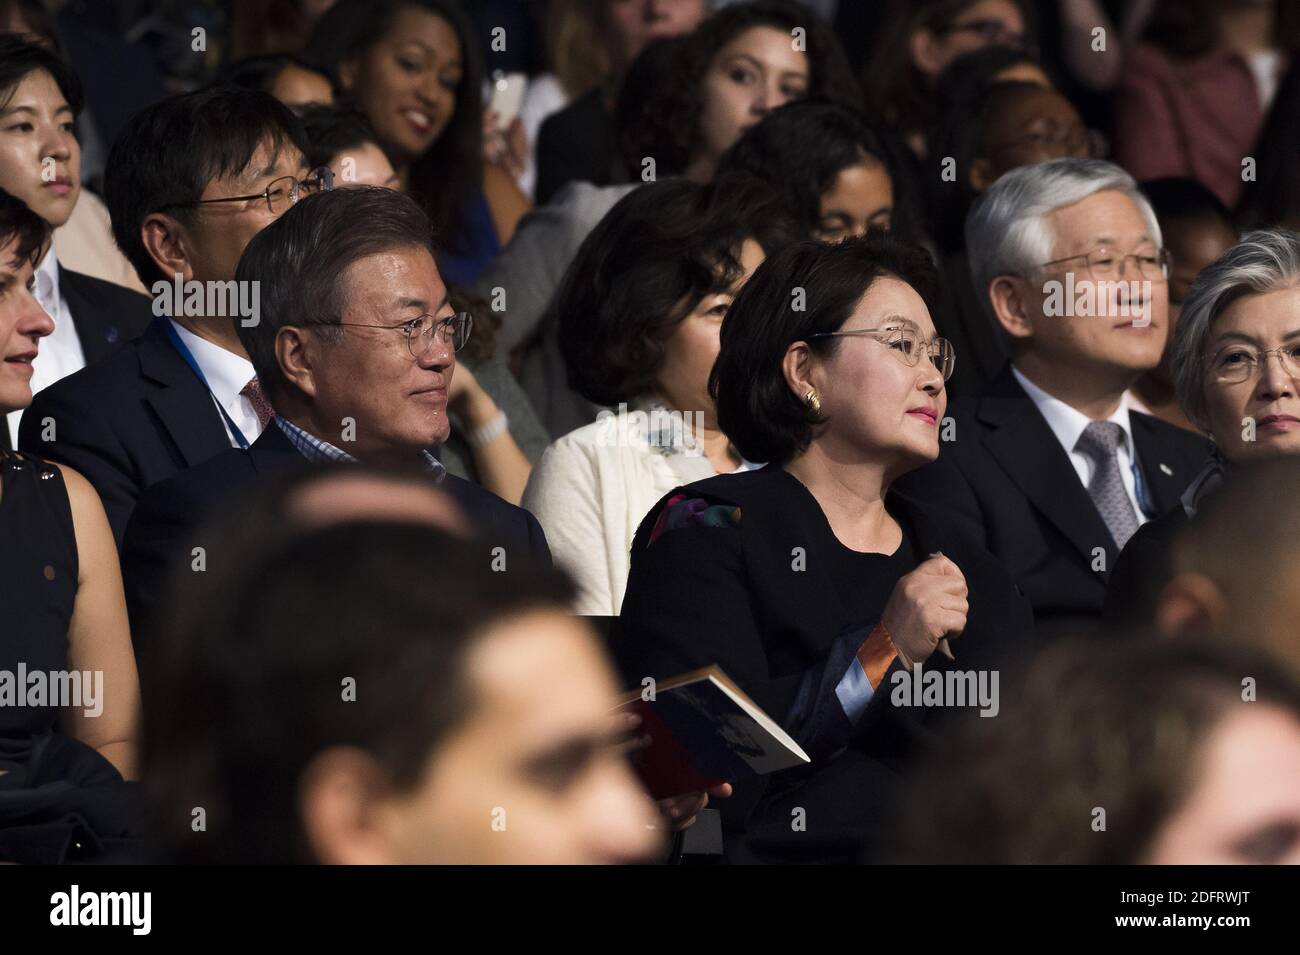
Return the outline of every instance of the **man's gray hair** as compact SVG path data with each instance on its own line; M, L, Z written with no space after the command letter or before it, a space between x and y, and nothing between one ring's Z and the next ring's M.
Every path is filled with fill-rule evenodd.
M1170 362L1177 401L1187 418L1199 427L1207 428L1205 384L1208 360L1206 349L1216 321L1228 307L1243 296L1294 287L1300 295L1300 235L1288 229L1251 231L1197 275L1184 301L1171 345Z
M1045 218L1056 209L1073 204L1101 191L1116 190L1131 198L1148 222L1151 236L1158 246L1163 244L1160 227L1152 207L1130 175L1112 162L1094 159L1064 158L1021 167L1004 174L977 200L966 221L965 232L967 254L975 286L988 309L988 287L994 278L1004 275L1028 276L1035 267L1051 260L1056 237Z

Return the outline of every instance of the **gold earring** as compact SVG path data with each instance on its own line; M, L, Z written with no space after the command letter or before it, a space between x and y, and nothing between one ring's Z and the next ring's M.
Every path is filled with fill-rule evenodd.
M820 415L821 411L821 405L819 397L814 389L810 389L804 396L804 401L813 412L815 414Z

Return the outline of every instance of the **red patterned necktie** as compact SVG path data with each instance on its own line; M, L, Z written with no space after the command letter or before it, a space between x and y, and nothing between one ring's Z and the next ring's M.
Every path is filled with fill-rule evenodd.
M260 426L264 429L275 414L274 410L262 391L259 381L255 376L241 390L240 394L248 399L259 421Z

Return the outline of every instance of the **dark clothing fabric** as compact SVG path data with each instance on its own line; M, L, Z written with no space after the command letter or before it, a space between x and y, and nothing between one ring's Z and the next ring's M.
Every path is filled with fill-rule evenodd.
M546 204L563 186L573 181L587 182L599 186L612 185L626 181L619 152L613 113L608 107L605 93L598 87L575 100L543 121L538 134L535 200L538 205Z
M59 289L70 310L87 365L100 362L120 346L134 339L146 330L152 319L152 306L149 298L127 288L65 268L59 264Z
M231 448L224 424L208 390L174 348L159 323L150 323L140 336L95 365L91 365L39 392L21 420L19 447L73 467L89 480L100 496L120 549L127 521L143 489ZM54 441L42 441L43 419L51 418L55 426Z
M229 448L208 462L151 487L142 497L129 523L121 550L127 601L143 681L146 669L143 642L149 639L149 625L161 601L166 580L175 565L190 563L194 532L224 503L263 481L299 468L311 466L278 426L271 425L247 450ZM498 498L481 487L447 473L438 487L457 503L476 530L488 556L495 547L505 547L507 559L514 552L549 563L550 555L542 528L531 514Z
M0 458L0 582L0 619L5 627L0 645L0 672L17 673L20 662L29 672L62 670L66 665L69 646L67 636L77 591L79 563L69 498L59 469L32 456L9 453ZM53 731L58 715L58 707L4 705L0 707L0 760L26 757L34 737Z
M1 452L0 457L0 593L0 671L9 685L0 708L0 862L43 864L90 859L109 848L120 848L130 839L134 818L133 789L107 760L86 744L58 733L59 705L47 695L32 702L26 698L34 674L43 674L42 682L51 687L49 675L68 670L68 632L77 593L79 565L71 507L61 473L56 467L32 456Z
M465 233L459 237L459 246L443 249L438 256L438 265L442 278L450 284L467 287L473 285L482 271L501 251L500 239L485 195L480 191L468 201L466 209Z
M891 491L885 505L904 529L905 543L894 556L854 554L839 542L815 499L799 480L777 465L714 477L671 492L643 520L633 545L628 589L616 628L625 664L659 680L716 663L762 708L796 738L814 760L810 766L735 782L735 794L718 805L728 832L790 824L794 807L806 810L808 832L847 831L868 842L884 818L901 766L934 729L937 713L892 706L890 699L897 660L854 725L836 698L835 688L854 658L838 654L846 644L854 650L868 637L899 577L934 552L942 551L962 569L971 592L966 631L953 644L957 665L936 654L924 663L925 669L1009 668L1033 650L1031 610L992 557L947 526L937 525L918 502ZM662 514L680 494L721 519L658 527Z
M934 317L938 334L952 342L956 358L953 375L945 384L950 400L979 394L995 379L1008 360L1008 351L983 303L983 297L976 289L970 271L968 258L964 252L956 252L944 258L942 296Z
M1108 576L1119 555L1112 537L1054 433L1007 367L978 397L957 400L948 411L955 425L954 439L942 442L940 459L899 480L898 489L926 503L932 518L990 550L1033 603L1038 633L1044 636L1094 633L1098 625ZM1203 438L1147 415L1131 412L1130 419L1138 466L1155 516L1179 506L1179 496L1207 462L1210 447Z
M1173 542L1191 522L1183 507L1178 507L1140 527L1127 543L1114 566L1108 581L1102 615L1103 630L1109 635L1122 635L1147 630L1154 622L1159 595L1172 576L1171 559Z

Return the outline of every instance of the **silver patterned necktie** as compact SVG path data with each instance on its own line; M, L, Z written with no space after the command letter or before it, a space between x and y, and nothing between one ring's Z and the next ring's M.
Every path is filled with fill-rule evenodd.
M1123 439L1123 429L1118 423L1107 421L1094 421L1087 426L1074 447L1094 462L1094 469L1087 490L1118 548L1122 549L1139 525L1138 517L1123 482L1116 448Z

